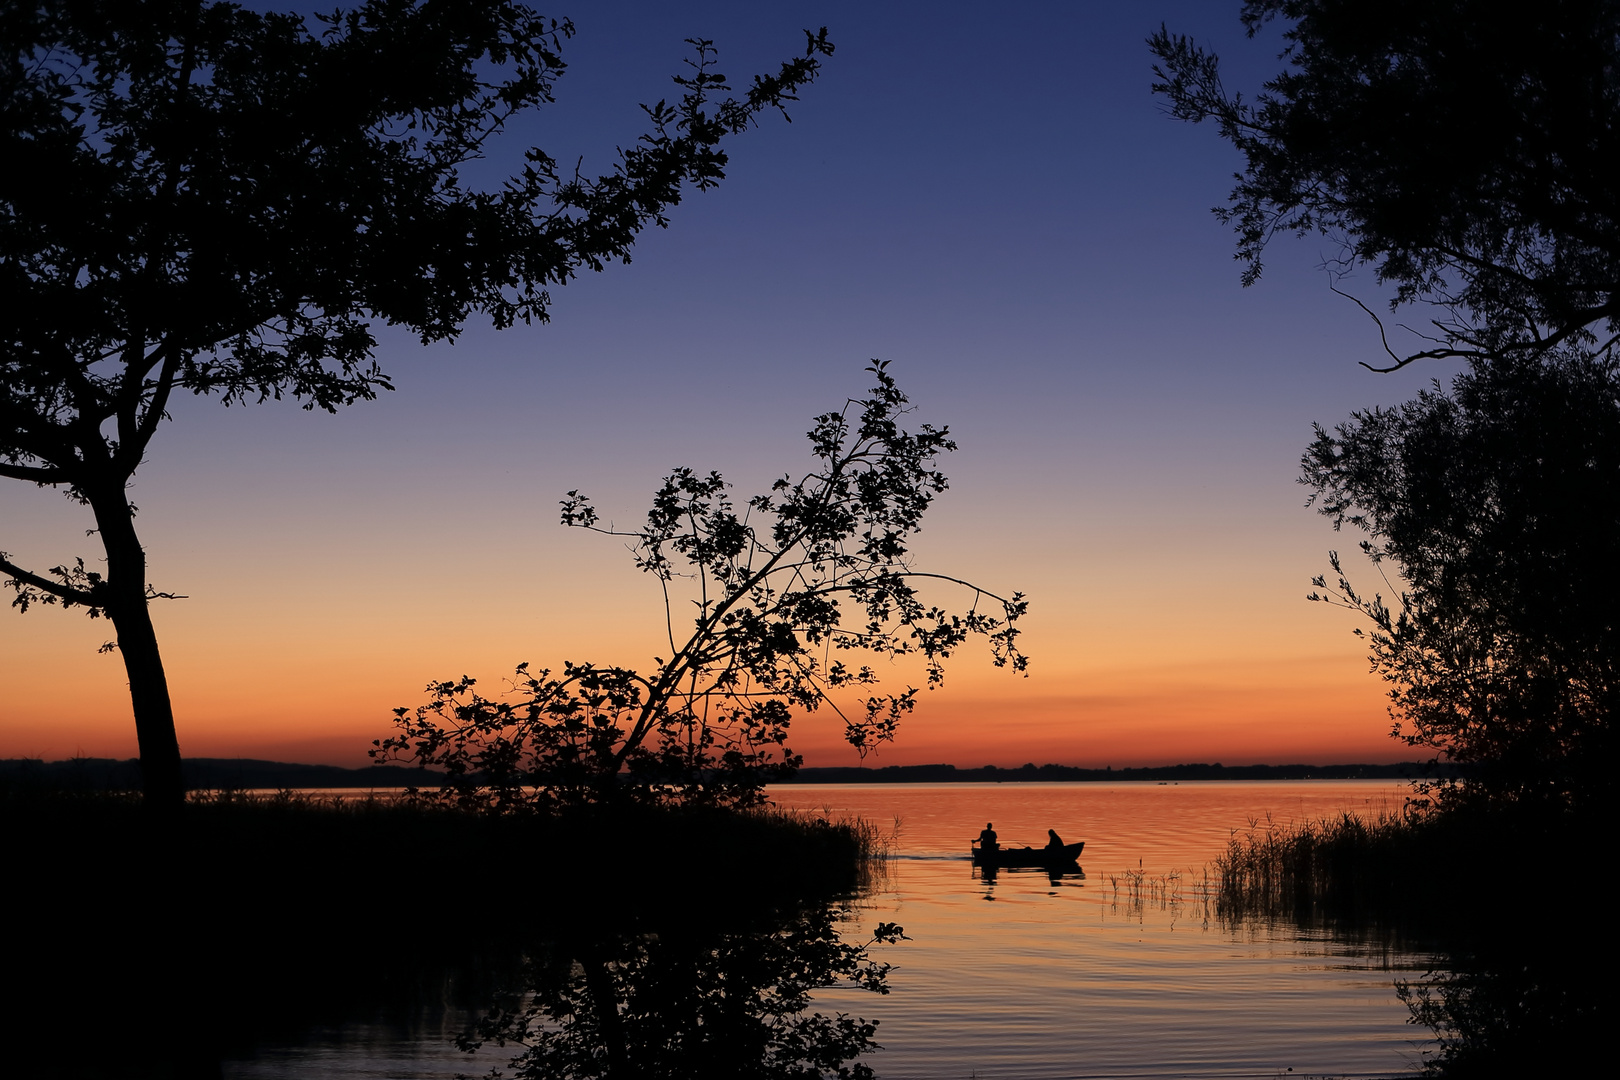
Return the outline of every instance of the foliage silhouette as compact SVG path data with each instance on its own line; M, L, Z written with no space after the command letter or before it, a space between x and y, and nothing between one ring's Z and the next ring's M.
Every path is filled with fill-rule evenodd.
M905 937L898 924L879 923L867 944L850 944L839 935L840 907L823 903L747 925L722 928L667 925L615 932L589 932L541 951L530 963L528 977L511 1007L495 1006L458 1044L471 1053L488 1046L523 1048L509 1062L518 1078L707 1077L794 1080L873 1077L871 1067L854 1059L875 1048L876 1024L842 1013L813 1012L811 994L838 985L886 995L889 966L870 957L872 945L893 943Z
M908 546L933 498L948 485L935 460L955 448L946 429L923 425L915 434L900 427L909 403L881 360L872 363L876 384L867 397L815 418L808 436L817 465L796 480L786 476L738 510L721 475L679 468L664 479L642 528L626 532L603 526L586 496L571 491L562 504L562 524L632 539L636 564L663 588L670 655L649 676L627 668L567 663L558 675L520 665L510 696L485 699L470 678L430 684L428 705L396 709L397 733L373 745L374 761L404 760L445 770L446 782L432 799L502 811L632 798L747 806L761 801L761 784L791 775L801 760L785 745L793 716L828 706L844 719L847 740L863 753L894 737L899 721L914 708L917 690L868 695L859 712L844 713L834 695L872 688L880 681L870 665L845 661L842 654L923 658L930 689L942 683L946 659L973 634L988 639L994 664L1025 672L1028 659L1017 649L1018 621L1028 606L1021 593L1004 598L956 577L914 570ZM678 637L672 586L685 579L693 584L696 619L684 641ZM917 587L929 581L970 591L965 612L926 603ZM997 614L978 610L988 600Z
M1620 91L1620 3L1559 1L1523 10L1469 0L1369 5L1338 0L1247 0L1240 17L1252 37L1273 20L1283 21L1284 67L1251 102L1225 89L1217 56L1164 28L1150 38L1157 92L1180 120L1212 120L1246 160L1222 217L1236 228L1246 284L1259 277L1264 246L1279 232L1320 233L1343 246L1329 266L1336 280L1360 264L1394 287L1391 307L1418 301L1439 307L1420 349L1398 354L1385 335L1386 372L1424 358L1462 358L1468 373L1400 408L1362 411L1330 435L1320 430L1304 459L1304 478L1322 512L1371 534L1363 548L1376 564L1393 559L1402 579L1390 601L1356 591L1333 553L1334 590L1321 577L1311 598L1345 605L1370 618L1373 667L1390 681L1398 735L1472 767L1464 791L1573 806L1607 791L1616 695L1616 625L1602 603L1604 563L1616 553L1612 500L1620 460L1613 365L1620 253L1613 173Z
M1172 117L1197 122L1210 119L1246 160L1228 204L1216 213L1235 228L1246 285L1260 276L1265 245L1278 233L1320 234L1341 245L1338 272L1365 263L1395 289L1391 305L1424 300L1441 308L1418 349L1389 353L1385 371L1424 358L1535 355L1562 344L1613 346L1620 274L1620 227L1612 163L1620 154L1620 5L1606 0L1554 0L1527 6L1456 0L1368 4L1362 0L1246 0L1241 18L1251 37L1274 19L1283 19L1286 67L1251 101L1224 88L1218 56L1163 28L1148 40L1157 61L1153 91L1166 96Z
M624 259L642 228L663 225L687 185L706 190L725 176L724 139L792 101L833 48L824 34L808 35L806 52L731 98L709 42L698 40L677 100L644 107L649 127L601 177L566 170L538 147L502 185L486 190L466 186L462 173L517 116L549 103L572 26L509 0L374 0L316 18L247 11L228 3L47 0L0 11L5 46L0 243L0 476L58 488L90 507L108 560L104 573L75 560L38 574L0 554L18 608L57 603L111 618L129 678L148 799L177 806L183 792L169 693L147 603L166 594L150 585L126 490L176 392L217 396L226 406L286 397L329 412L392 386L374 359L374 323L405 326L426 342L454 338L468 317L484 314L499 328L548 317L549 287Z
M1612 792L1616 711L1620 708L1620 620L1610 599L1609 583L1620 552L1620 370L1614 360L1562 349L1535 362L1503 363L1456 376L1449 393L1438 386L1398 408L1363 410L1330 433L1320 428L1304 459L1302 481L1315 489L1310 500L1339 528L1347 524L1367 534L1360 547L1377 567L1392 561L1400 571L1390 599L1353 588L1335 552L1331 557L1336 585L1318 577L1311 598L1349 608L1367 617L1373 669L1389 681L1396 736L1469 766L1462 786L1498 800L1581 810L1604 805Z
M1610 936L1595 929L1582 867L1608 842L1607 821L1598 818L1552 819L1525 814L1516 805L1448 804L1361 816L1353 814L1286 825L1268 821L1235 838L1214 865L1216 918L1229 930L1284 920L1309 933L1426 957L1431 969L1422 975L1395 979L1395 994L1409 1009L1409 1024L1430 1028L1435 1038L1420 1058L1425 1075L1460 1078L1579 1074L1607 1056L1615 996L1612 982L1615 948ZM1529 887L1530 904L1504 905L1503 860L1518 852L1533 853L1520 877Z

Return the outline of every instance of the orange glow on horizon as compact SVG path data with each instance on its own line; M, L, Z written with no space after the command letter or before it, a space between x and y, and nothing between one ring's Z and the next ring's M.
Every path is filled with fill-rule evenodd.
M1411 759L1416 752L1390 739L1382 687L1353 652L1244 663L1214 662L1045 673L1027 680L965 662L941 689L920 695L916 712L902 722L897 740L866 759L866 765L945 763L966 767L1056 763L1089 767L1158 765L1202 761L1244 764L1379 762ZM272 661L267 656L250 677L181 650L170 667L183 754L199 757L243 757L362 766L371 741L391 732L390 709L420 704L427 677L458 675L463 668L418 655L370 655L362 666L337 651L322 660L313 648ZM134 757L137 749L118 656L64 657L60 642L34 657L39 678L20 686L7 705L14 718L0 729L0 757ZM834 714L825 710L798 719L790 744L813 766L861 764ZM508 670L473 669L486 692L497 692ZM76 690L66 703L58 688L66 683Z
M1348 636L1349 620L1300 598L1324 546L1318 536L1273 529L1263 544L1184 530L1162 514L1110 511L1118 536L1079 555L1064 545L1002 547L986 517L967 512L988 486L968 480L920 548L919 563L1033 597L1022 643L1033 660L1029 679L991 666L979 641L951 659L944 688L920 694L917 711L867 764L1138 766L1203 761L1229 764L1374 762L1411 759L1416 753L1389 738L1383 686L1367 670L1363 646ZM221 520L194 526L173 511L171 531L152 530L153 578L192 597L154 607L184 754L362 766L371 741L391 733L391 709L420 705L428 680L474 675L486 692L497 692L518 661L556 668L565 659L645 667L652 656L667 655L661 598L653 582L630 566L623 547L555 526L548 513L512 523L463 562L528 569L488 585L444 576L458 567L437 549L451 538L391 533L378 523L387 516L372 506L335 519L310 513L302 537L290 516L266 531ZM9 693L0 705L0 757L133 757L136 747L121 659L95 653L112 628L78 614L47 609L0 615ZM813 766L858 764L836 717L824 712L798 721L790 744ZM914 664L878 665L886 693L925 683ZM1172 537L1207 547L1203 562L1178 561ZM1062 514L1048 523L1055 535L1073 535L1080 526ZM61 500L39 506L73 523ZM354 565L331 556L334 549L360 552Z

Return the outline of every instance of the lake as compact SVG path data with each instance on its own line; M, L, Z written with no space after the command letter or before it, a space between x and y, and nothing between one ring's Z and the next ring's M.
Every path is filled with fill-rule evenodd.
M1251 825L1400 807L1405 786L1388 781L1076 784L809 785L771 789L780 804L900 823L896 852L886 879L865 899L861 919L899 921L913 940L889 948L892 994L868 1003L845 994L839 1004L879 1020L880 1051L871 1060L886 1077L1276 1077L1279 1073L1384 1076L1409 1070L1429 1031L1412 1027L1391 986L1397 976L1425 971L1429 957L1391 953L1374 943L1347 942L1289 925L1221 927L1204 904L1200 876L1234 833ZM1084 840L1083 879L1052 882L1043 871L1003 872L987 883L964 858L969 840L992 820L1003 845L1044 844L1049 826L1067 841Z
M848 942L865 943L879 922L900 923L909 940L872 946L870 958L890 965L885 996L849 988L817 991L815 1008L876 1020L878 1049L861 1058L884 1078L947 1078L1388 1076L1411 1071L1431 1033L1408 1023L1408 1011L1394 993L1395 979L1422 975L1433 958L1346 935L1282 924L1223 924L1205 902L1203 871L1232 835L1259 824L1400 807L1405 786L1391 781L845 785L783 785L769 789L777 805L836 817L857 814L890 835L892 856L864 893L839 909L838 933ZM505 1064L505 1050L463 1055L448 1043L475 1011L439 1008L412 1024L381 1020L336 1024L225 1062L226 1077L359 1077L400 1080L482 1073ZM1084 840L1083 873L1054 880L1043 871L980 874L967 858L968 843L991 820L1005 845L1044 844L1048 827L1070 842ZM625 889L657 890L630 874ZM725 972L691 978L737 978Z

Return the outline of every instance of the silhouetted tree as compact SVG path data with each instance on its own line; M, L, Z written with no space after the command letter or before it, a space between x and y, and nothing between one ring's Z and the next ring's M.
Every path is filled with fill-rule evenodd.
M1395 285L1394 302L1427 301L1442 308L1423 348L1389 355L1388 369L1426 357L1535 354L1563 343L1611 346L1620 307L1620 210L1614 162L1620 159L1620 5L1610 0L1559 0L1513 5L1478 0L1247 0L1240 18L1252 37L1273 19L1286 20L1284 68L1251 102L1224 87L1217 56L1162 28L1148 43L1156 57L1154 92L1167 96L1173 117L1212 121L1246 159L1228 205L1216 212L1236 228L1246 284L1260 276L1262 250L1277 232L1319 233L1343 245L1341 269L1357 263L1373 265L1380 281Z
M91 509L107 557L104 573L76 562L35 573L0 555L19 607L57 603L111 618L128 674L148 799L173 804L184 795L169 693L147 603L162 594L151 586L126 489L176 391L215 396L228 405L291 397L307 409L334 410L391 386L374 359L374 323L406 326L425 342L453 338L475 312L502 328L547 316L549 286L625 258L642 228L662 225L687 183L704 190L724 177L723 139L794 99L832 49L824 33L808 36L806 53L731 98L709 42L700 40L676 102L644 107L649 127L607 173L591 180L534 147L514 174L492 189L467 187L462 171L514 117L550 102L571 26L508 0L375 0L310 20L197 0L48 0L0 5L0 140L0 476L61 488Z
M1467 785L1494 798L1553 805L1596 806L1613 787L1616 712L1620 709L1620 616L1611 593L1614 568L1620 564L1620 369L1614 360L1565 348L1530 361L1478 368L1397 408L1363 410L1329 434L1321 428L1303 460L1303 482L1316 489L1310 500L1339 527L1347 523L1369 535L1360 546L1375 564L1393 563L1399 571L1390 600L1355 590L1334 553L1335 586L1310 596L1356 610L1369 619L1373 668L1390 682L1397 736L1473 766Z
M867 696L859 713L844 714L834 697L879 683L870 665L845 663L844 654L922 657L930 688L942 682L944 661L973 634L987 637L995 664L1024 672L1028 659L1017 650L1018 621L1028 606L1021 593L1006 599L958 578L914 570L908 545L930 503L947 485L934 461L954 447L946 429L924 424L913 434L900 426L909 404L882 361L873 362L877 384L867 397L815 418L808 436L817 465L798 479L785 477L736 508L720 475L678 468L665 479L642 528L630 532L604 528L587 498L574 491L563 501L562 524L632 539L637 567L653 575L663 589L670 654L647 676L628 668L566 663L560 675L519 666L512 694L503 699L484 698L471 678L430 684L428 705L395 711L399 732L373 746L374 760L406 760L447 770L446 783L436 797L464 806L508 810L631 797L746 805L759 801L761 784L791 775L800 759L785 746L793 715L828 705L844 719L848 741L862 752L893 737L900 719L914 708L917 690ZM926 581L968 590L973 600L964 612L926 603L917 588ZM697 617L685 640L678 634L671 585L690 580ZM978 610L988 600L995 615Z
M1386 372L1423 358L1463 358L1469 372L1399 408L1362 411L1331 435L1321 430L1304 458L1304 478L1322 512L1367 531L1366 554L1399 570L1391 601L1358 593L1332 555L1338 590L1314 595L1358 610L1372 620L1372 663L1391 683L1398 735L1472 766L1471 788L1514 799L1582 802L1606 788L1617 694L1617 623L1606 602L1606 571L1620 543L1613 498L1620 490L1620 418L1616 405L1615 332L1620 319L1620 195L1613 163L1620 155L1620 8L1614 0L1558 0L1524 7L1465 0L1365 3L1348 0L1247 0L1240 16L1251 37L1281 20L1285 67L1252 101L1225 89L1217 56L1164 28L1150 38L1156 83L1175 118L1213 121L1246 160L1222 217L1236 229L1247 284L1259 277L1264 246L1279 232L1322 235L1343 246L1333 272L1368 264L1393 291L1391 307L1418 301L1440 309L1420 349L1397 353L1385 336Z

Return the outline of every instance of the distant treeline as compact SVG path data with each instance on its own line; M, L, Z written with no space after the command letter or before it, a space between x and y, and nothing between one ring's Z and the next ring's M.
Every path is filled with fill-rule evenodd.
M853 767L802 768L795 778L798 783L905 783L1061 781L1065 782L1136 781L1403 779L1456 775L1455 766L1408 762L1395 764L1283 765L1224 766L1219 763L1112 769L1026 764L1017 768L960 768L946 763L875 768ZM430 770L389 765L357 768L285 763L253 759L192 758L184 761L185 786L193 790L437 787L442 775ZM141 781L138 760L82 758L51 762L32 759L0 759L0 782L33 783L58 789L101 790L139 790Z
M806 783L890 783L1063 781L1067 782L1140 781L1404 779L1455 775L1455 766L1413 762L1393 764L1361 764L1311 765L1303 764L1228 766L1200 763L1153 767L1121 768L1086 768L1048 764L1039 766L1029 763L1017 768L984 767L964 770L949 764L935 764L873 768L855 767L801 768L794 782Z

